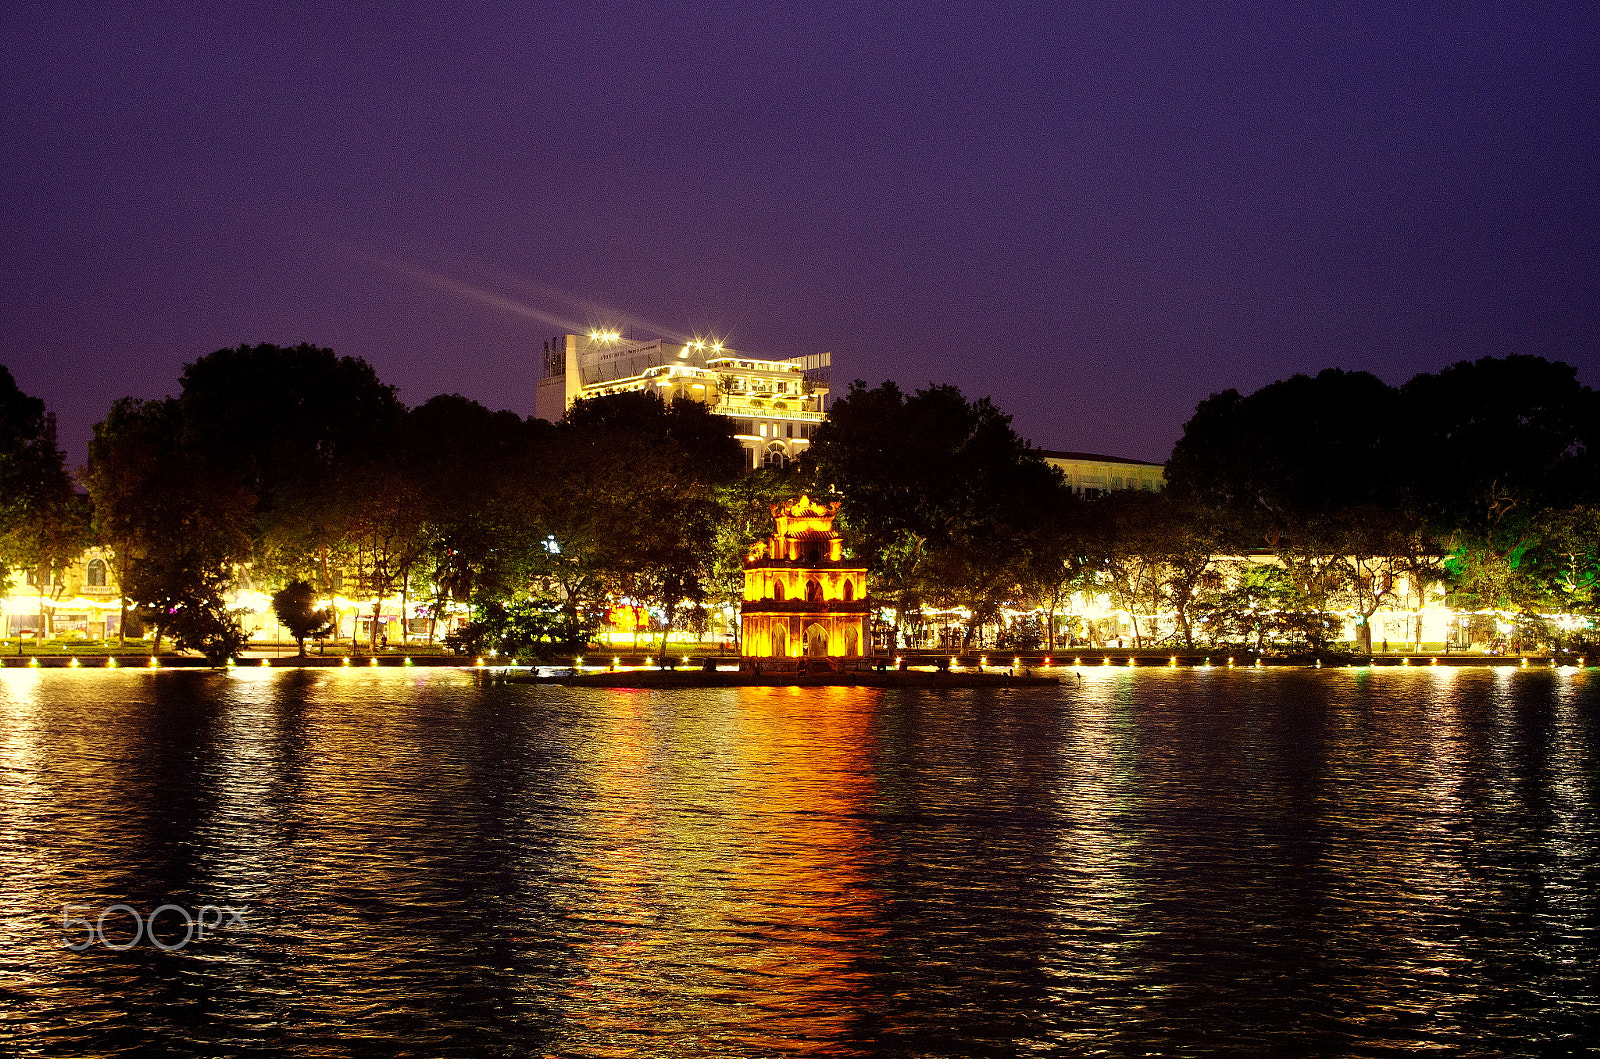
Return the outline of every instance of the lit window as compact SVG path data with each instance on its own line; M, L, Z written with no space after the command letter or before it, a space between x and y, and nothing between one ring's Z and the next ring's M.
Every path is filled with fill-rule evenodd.
M767 423L761 423L759 429L760 436L764 438L768 436Z
M106 563L99 558L91 560L87 565L86 574L86 584L90 587L105 587L107 583L107 572Z

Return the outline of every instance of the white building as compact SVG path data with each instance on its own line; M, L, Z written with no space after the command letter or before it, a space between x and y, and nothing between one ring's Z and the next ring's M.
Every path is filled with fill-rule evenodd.
M1156 463L1086 453L1039 450L1046 462L1062 471L1067 483L1075 493L1093 495L1105 492L1127 490L1158 492L1165 490L1164 465Z
M783 465L803 452L824 416L832 354L826 353L785 360L756 359L711 341L628 340L616 332L592 332L588 335L564 334L546 342L536 394L535 415L552 422L560 419L576 400L615 393L651 389L668 401L683 395L711 406L712 410L733 420L734 434L747 451L750 466Z

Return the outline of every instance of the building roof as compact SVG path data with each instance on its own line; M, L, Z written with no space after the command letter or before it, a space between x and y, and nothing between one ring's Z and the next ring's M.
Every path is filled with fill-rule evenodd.
M1158 467L1163 467L1165 464L1146 461L1090 453L1047 450L1036 450L1042 457L1049 458L1118 464Z

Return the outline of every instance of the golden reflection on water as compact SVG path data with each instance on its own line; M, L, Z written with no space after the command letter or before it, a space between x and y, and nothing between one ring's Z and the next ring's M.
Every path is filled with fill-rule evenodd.
M0 669L0 772L6 776L4 797L0 797L0 877L14 894L36 893L43 889L52 869L36 833L48 794L43 783L45 743L38 730L42 720L39 698L43 674L31 669ZM39 930L38 911L13 900L7 902L0 923L0 948L15 949L26 945Z
M839 1003L861 975L851 969L872 937L877 900L869 881L871 839L863 824L871 798L872 702L847 689L751 688L703 698L691 711L679 711L669 697L642 692L599 698L593 790L586 831L608 837L586 850L577 882L584 896L572 914L603 926L580 939L575 957L583 972L564 998L572 1020L586 1029L566 1044L596 1055L634 1054L644 1038L664 1034L675 1039L675 1054L718 1054L720 1040L760 1052L797 1037L821 1044L845 1032L852 1015Z
M1140 800L1141 787L1137 780L1135 715L1129 700L1129 686L1141 677L1119 670L1093 670L1064 708L1063 745L1053 807L1061 824L1055 841L1052 906L1059 941L1045 958L1051 993L1062 1012L1052 1020L1057 1042L1087 1048L1104 1035L1095 1025L1095 1014L1122 1002L1136 976L1133 927L1140 899L1137 871L1141 834L1125 824Z

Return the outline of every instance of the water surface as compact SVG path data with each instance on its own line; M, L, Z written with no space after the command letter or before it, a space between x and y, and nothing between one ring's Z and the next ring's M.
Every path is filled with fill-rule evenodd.
M1600 812L1600 672L1563 670L1140 670L1088 669L1057 691L774 689L632 692L480 684L471 672L402 670L0 671L0 1042L31 1055L298 1054L762 1056L781 1055L1567 1054L1600 1037ZM124 952L63 950L62 906L246 906L245 923L167 953L145 941ZM106 921L114 941L132 933L120 912Z

